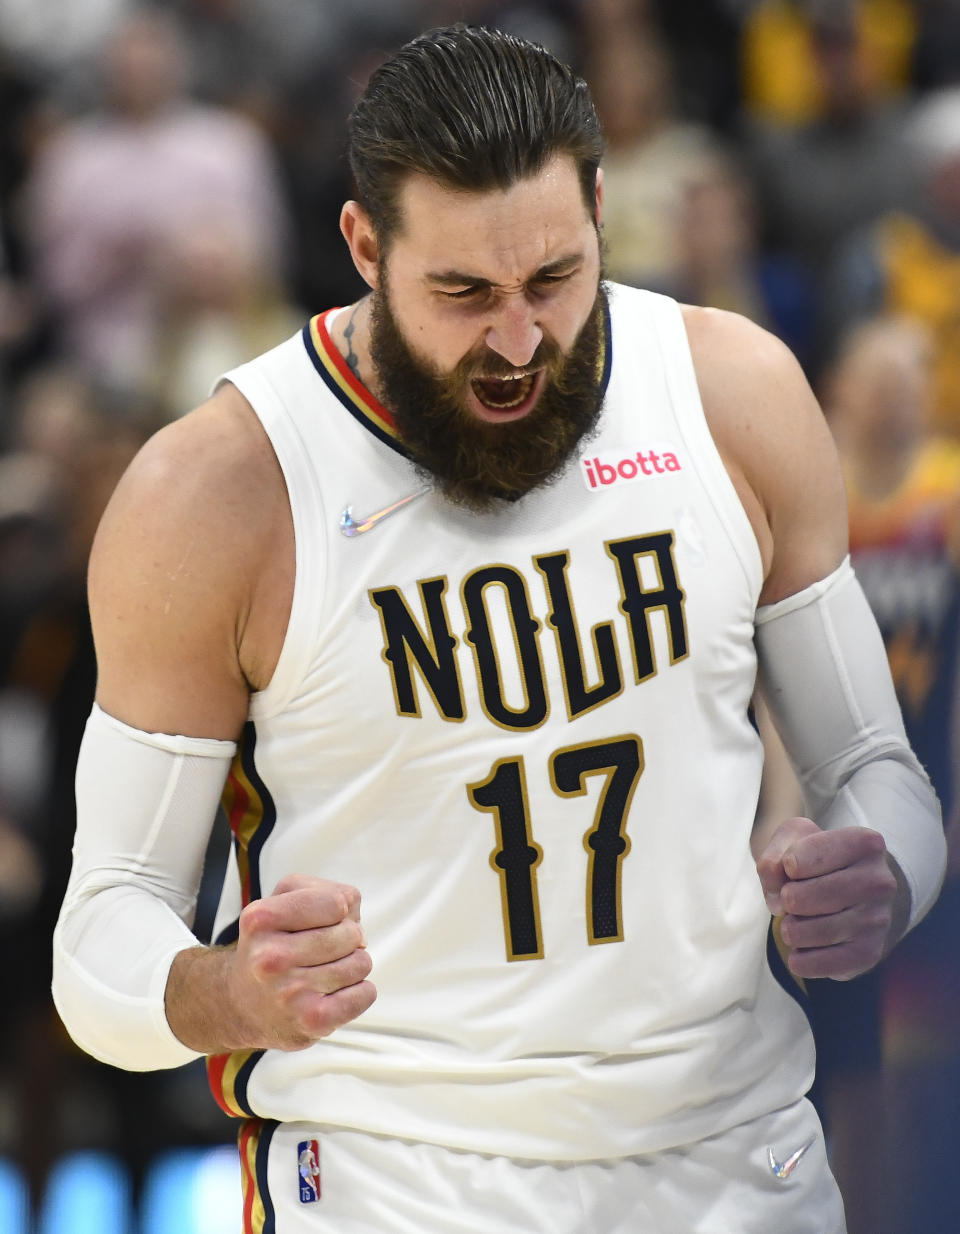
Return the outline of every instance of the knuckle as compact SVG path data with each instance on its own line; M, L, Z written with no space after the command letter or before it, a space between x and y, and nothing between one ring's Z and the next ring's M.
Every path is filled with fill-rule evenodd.
M267 928L270 916L270 910L263 900L255 900L242 909L239 918L240 933L250 933Z
M250 967L252 974L262 980L274 977L283 971L287 964L287 958L283 948L275 944L261 943L250 956Z

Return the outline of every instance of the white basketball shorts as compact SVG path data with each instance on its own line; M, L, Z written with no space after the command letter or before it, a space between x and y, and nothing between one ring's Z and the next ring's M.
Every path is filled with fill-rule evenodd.
M250 1119L240 1134L244 1195L244 1234L845 1234L842 1200L827 1163L822 1131L813 1107L805 1101L691 1145L654 1154L610 1161L546 1163L483 1155L312 1124L280 1124Z

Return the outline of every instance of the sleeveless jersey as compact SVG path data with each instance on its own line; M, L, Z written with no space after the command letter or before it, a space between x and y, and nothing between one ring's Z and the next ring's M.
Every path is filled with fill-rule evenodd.
M236 870L217 919L221 941L235 937L238 909L294 870L358 886L378 999L359 1019L302 1052L256 1051L215 1058L208 1064L215 1096L231 1114L328 1124L514 1157L562 1160L621 1157L690 1142L795 1101L812 1081L813 1045L802 1011L772 977L766 961L767 915L749 845L763 757L748 711L755 680L753 618L762 581L756 539L705 423L680 310L664 296L613 286L606 335L606 394L598 430L554 483L482 515L459 509L424 487L384 408L356 381L329 338L329 314L312 319L302 334L228 375L264 422L286 477L296 538L296 583L285 643L271 684L255 697L223 801L235 834Z

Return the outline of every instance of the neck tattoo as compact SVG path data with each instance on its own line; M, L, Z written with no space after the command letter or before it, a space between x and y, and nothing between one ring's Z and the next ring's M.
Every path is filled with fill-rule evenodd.
M355 318L360 306L356 305L351 314L350 319L344 330L344 338L347 343L349 349L346 358L346 363L353 373L359 378L359 359L354 350L353 343L353 337L355 329Z

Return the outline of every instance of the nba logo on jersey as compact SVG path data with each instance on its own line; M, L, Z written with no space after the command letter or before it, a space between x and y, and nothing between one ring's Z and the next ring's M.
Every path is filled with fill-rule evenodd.
M321 1196L321 1190L319 1156L319 1145L317 1140L307 1140L299 1143L297 1147L299 1180L300 1202L309 1203L318 1201Z

